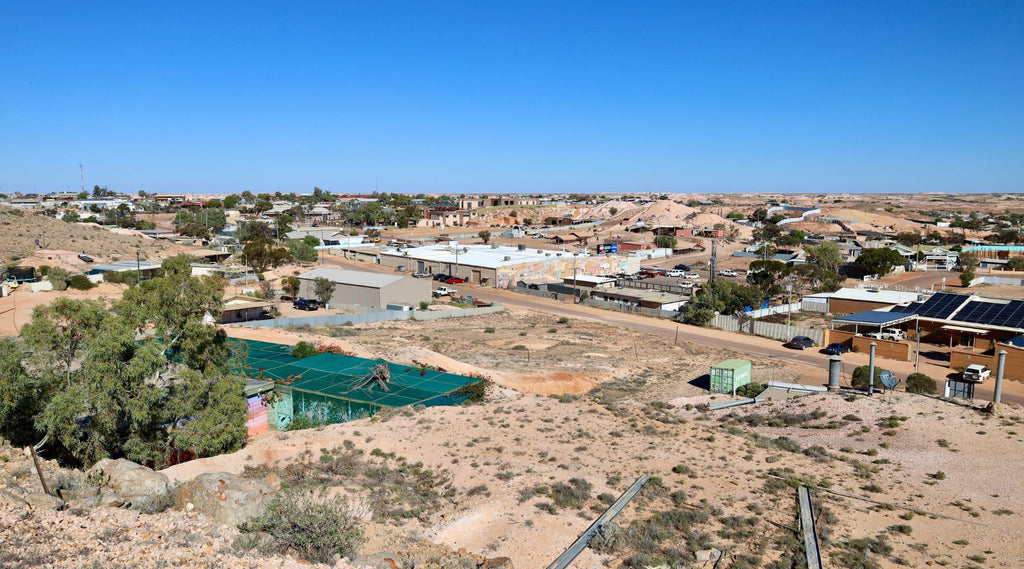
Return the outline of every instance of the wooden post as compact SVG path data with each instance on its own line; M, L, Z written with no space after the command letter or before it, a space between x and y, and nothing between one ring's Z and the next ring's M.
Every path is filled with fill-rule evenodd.
M52 495L49 489L42 472L37 455L36 455L34 447L30 445L29 448L33 463L41 484L45 494Z

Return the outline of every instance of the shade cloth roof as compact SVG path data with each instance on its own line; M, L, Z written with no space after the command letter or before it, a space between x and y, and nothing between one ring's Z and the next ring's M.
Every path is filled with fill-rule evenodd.
M392 407L417 404L447 394L481 380L477 378L417 367L396 364L380 359L375 360L328 353L324 353L299 360L290 354L293 346L249 340L240 340L248 345L247 365L251 376L261 375L268 379L282 381L292 377L290 389L316 393L336 399ZM377 387L354 389L381 363L387 364L390 372L389 392Z

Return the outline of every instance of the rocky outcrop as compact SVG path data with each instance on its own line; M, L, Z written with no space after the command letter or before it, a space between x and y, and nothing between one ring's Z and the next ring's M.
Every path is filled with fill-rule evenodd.
M102 459L86 472L87 487L82 493L88 505L102 505L124 507L150 513L165 510L173 501L169 480L166 475L125 459Z
M198 476L178 489L175 499L176 506L187 511L195 510L204 513L225 525L236 526L262 514L266 510L276 491L273 487L259 480L248 479L226 473L206 473Z

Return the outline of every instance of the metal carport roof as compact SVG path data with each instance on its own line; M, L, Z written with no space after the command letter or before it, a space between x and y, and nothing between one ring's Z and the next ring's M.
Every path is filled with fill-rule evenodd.
M918 315L904 313L876 311L866 311L841 317L833 320L833 325L857 325L880 326L889 326L916 319Z

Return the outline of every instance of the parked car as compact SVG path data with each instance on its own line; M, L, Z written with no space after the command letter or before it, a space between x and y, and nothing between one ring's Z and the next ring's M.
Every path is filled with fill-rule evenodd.
M450 275L445 274L441 273L438 273L433 275L433 279L437 281L444 282L446 282L446 279L450 278Z
M430 278L433 276L431 273L420 271L416 272L415 272L411 275L415 278Z
M866 336L878 339L896 341L902 341L904 337L903 331L897 328L887 328L881 331L867 334Z
M443 281L447 284L455 284L464 283L467 281L461 277L453 276L449 276Z
M691 281L685 280L678 282L678 286L682 287L683 288L693 288L695 285L695 283Z
M963 380L972 382L981 383L991 375L991 369L984 365L980 364L973 364L966 367L963 372L962 375Z
M683 270L671 270L666 272L665 276L670 277L683 277L685 273L684 272Z
M433 294L435 297L446 296L454 296L458 290L444 286L440 286L433 290Z
M299 298L293 301L293 307L296 309L310 311L314 311L319 309L320 305L319 301L315 299Z
M808 337L804 336L795 336L785 345L791 348L803 350L803 349L810 348L815 346L814 340Z
M682 276L687 279L699 279L701 278L700 274L696 272L690 271L691 272L687 272Z
M841 343L831 343L823 349L823 353L830 355L839 355L850 351L850 347L847 346Z
M738 275L737 271L728 269L725 269L718 272L719 276L733 277L737 277Z
M674 266L673 268L676 270L686 271L690 270L690 266L686 264L681 263Z

